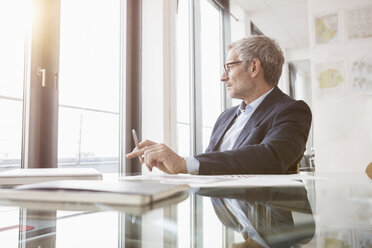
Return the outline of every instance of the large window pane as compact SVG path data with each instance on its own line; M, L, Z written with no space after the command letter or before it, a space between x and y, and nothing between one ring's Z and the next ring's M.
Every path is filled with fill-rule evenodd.
M1 34L0 45L0 95L17 98L23 98L24 57L25 36L29 26L28 22L30 21L30 0L4 0L0 2L0 30Z
M61 106L59 110L59 115L61 120L69 120L67 121L61 121L59 128L59 143L62 144L59 148L59 166L70 166L75 165L92 167L97 165L99 169L103 171L112 171L117 169L118 157L117 139L119 135L117 125L118 121L118 114L102 113L95 111L80 110ZM101 127L105 127L106 130L102 131Z
M190 123L190 72L189 68L190 60L190 46L189 41L190 39L188 29L189 31L189 8L187 0L180 0L178 7L176 36L177 44L177 76L176 74L177 82L177 122Z
M191 99L190 60L190 37L189 0L179 0L178 4L176 30L176 107L176 128L177 152L182 156L189 156L192 154L191 147L191 122L190 118L191 114ZM177 205L178 241L178 248L186 248L190 247L191 223L188 217L190 213L190 198ZM189 214L184 214L188 212Z
M107 164L114 163L118 166L119 148L119 81L120 69L119 65L120 59L120 0L81 0L77 1L71 0L61 0L61 19L59 99L60 106L59 113L59 165L66 165L66 160L76 165L88 164L95 165L102 170L107 170Z
M211 132L214 124L222 109L222 97L220 77L221 75L221 57L220 50L221 52L220 44L220 19L219 10L213 6L209 1L203 0L200 5L201 13L201 64L202 72L201 79L202 101L202 129L204 134L207 131ZM203 133L203 151L208 147L210 133L207 138Z
M26 35L29 30L31 17L31 0L2 0L0 3L0 31L1 35L0 44L0 135L0 169L11 167L19 167L21 163L22 118L23 92L24 73L25 41Z
M0 99L0 116L1 120L0 125L0 169L3 168L3 169L8 168L19 167L21 162L21 153L22 131L22 101L15 101L3 99Z
M190 137L190 125L187 124L177 123L177 131L178 147L177 145L178 150L178 154L182 156L190 156L191 152L190 150L191 146Z
M177 126L177 135L178 153L184 156L188 156L191 155L191 145L190 141L191 133L190 108L191 95L190 92L190 58L189 27L189 5L187 0L180 0L178 5L176 37L177 43L177 57L176 90L176 96L177 114L176 118Z

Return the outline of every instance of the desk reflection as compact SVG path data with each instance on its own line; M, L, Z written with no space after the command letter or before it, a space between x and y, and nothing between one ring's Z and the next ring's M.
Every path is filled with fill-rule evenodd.
M231 244L231 247L289 247L307 243L312 239L315 233L315 222L307 195L307 190L303 187L264 187L262 188L247 188L205 189L199 190L197 194L210 197L216 214L221 222L227 227L242 234L245 242ZM298 216L295 221L293 216Z

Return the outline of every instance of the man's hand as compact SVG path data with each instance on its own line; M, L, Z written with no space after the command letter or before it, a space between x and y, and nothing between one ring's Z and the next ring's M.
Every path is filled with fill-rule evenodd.
M135 148L131 153L126 154L127 159L131 159L140 156L142 164L144 162L151 172L154 166L161 170L169 174L187 173L186 162L185 158L181 157L164 144L159 144L149 140L145 140L139 144L139 149Z

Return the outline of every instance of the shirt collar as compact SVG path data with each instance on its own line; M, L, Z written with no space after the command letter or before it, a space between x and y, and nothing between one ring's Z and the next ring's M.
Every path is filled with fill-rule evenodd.
M255 110L261 103L264 99L274 88L274 87L259 97L249 104L247 105L243 100L242 102L238 108L236 112L237 116L241 115L240 114L240 113L249 114L255 111Z

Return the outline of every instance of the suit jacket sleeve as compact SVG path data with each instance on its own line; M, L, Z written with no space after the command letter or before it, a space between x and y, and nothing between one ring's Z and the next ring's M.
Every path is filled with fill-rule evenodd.
M213 175L226 174L282 174L288 172L288 169L299 162L305 150L306 143L311 123L311 112L307 104L302 101L292 101L274 114L268 125L264 130L265 134L261 142L254 144L250 144L249 141L245 142L235 150L220 152L212 152L196 155L195 157L200 163L199 174L204 175L215 174Z

